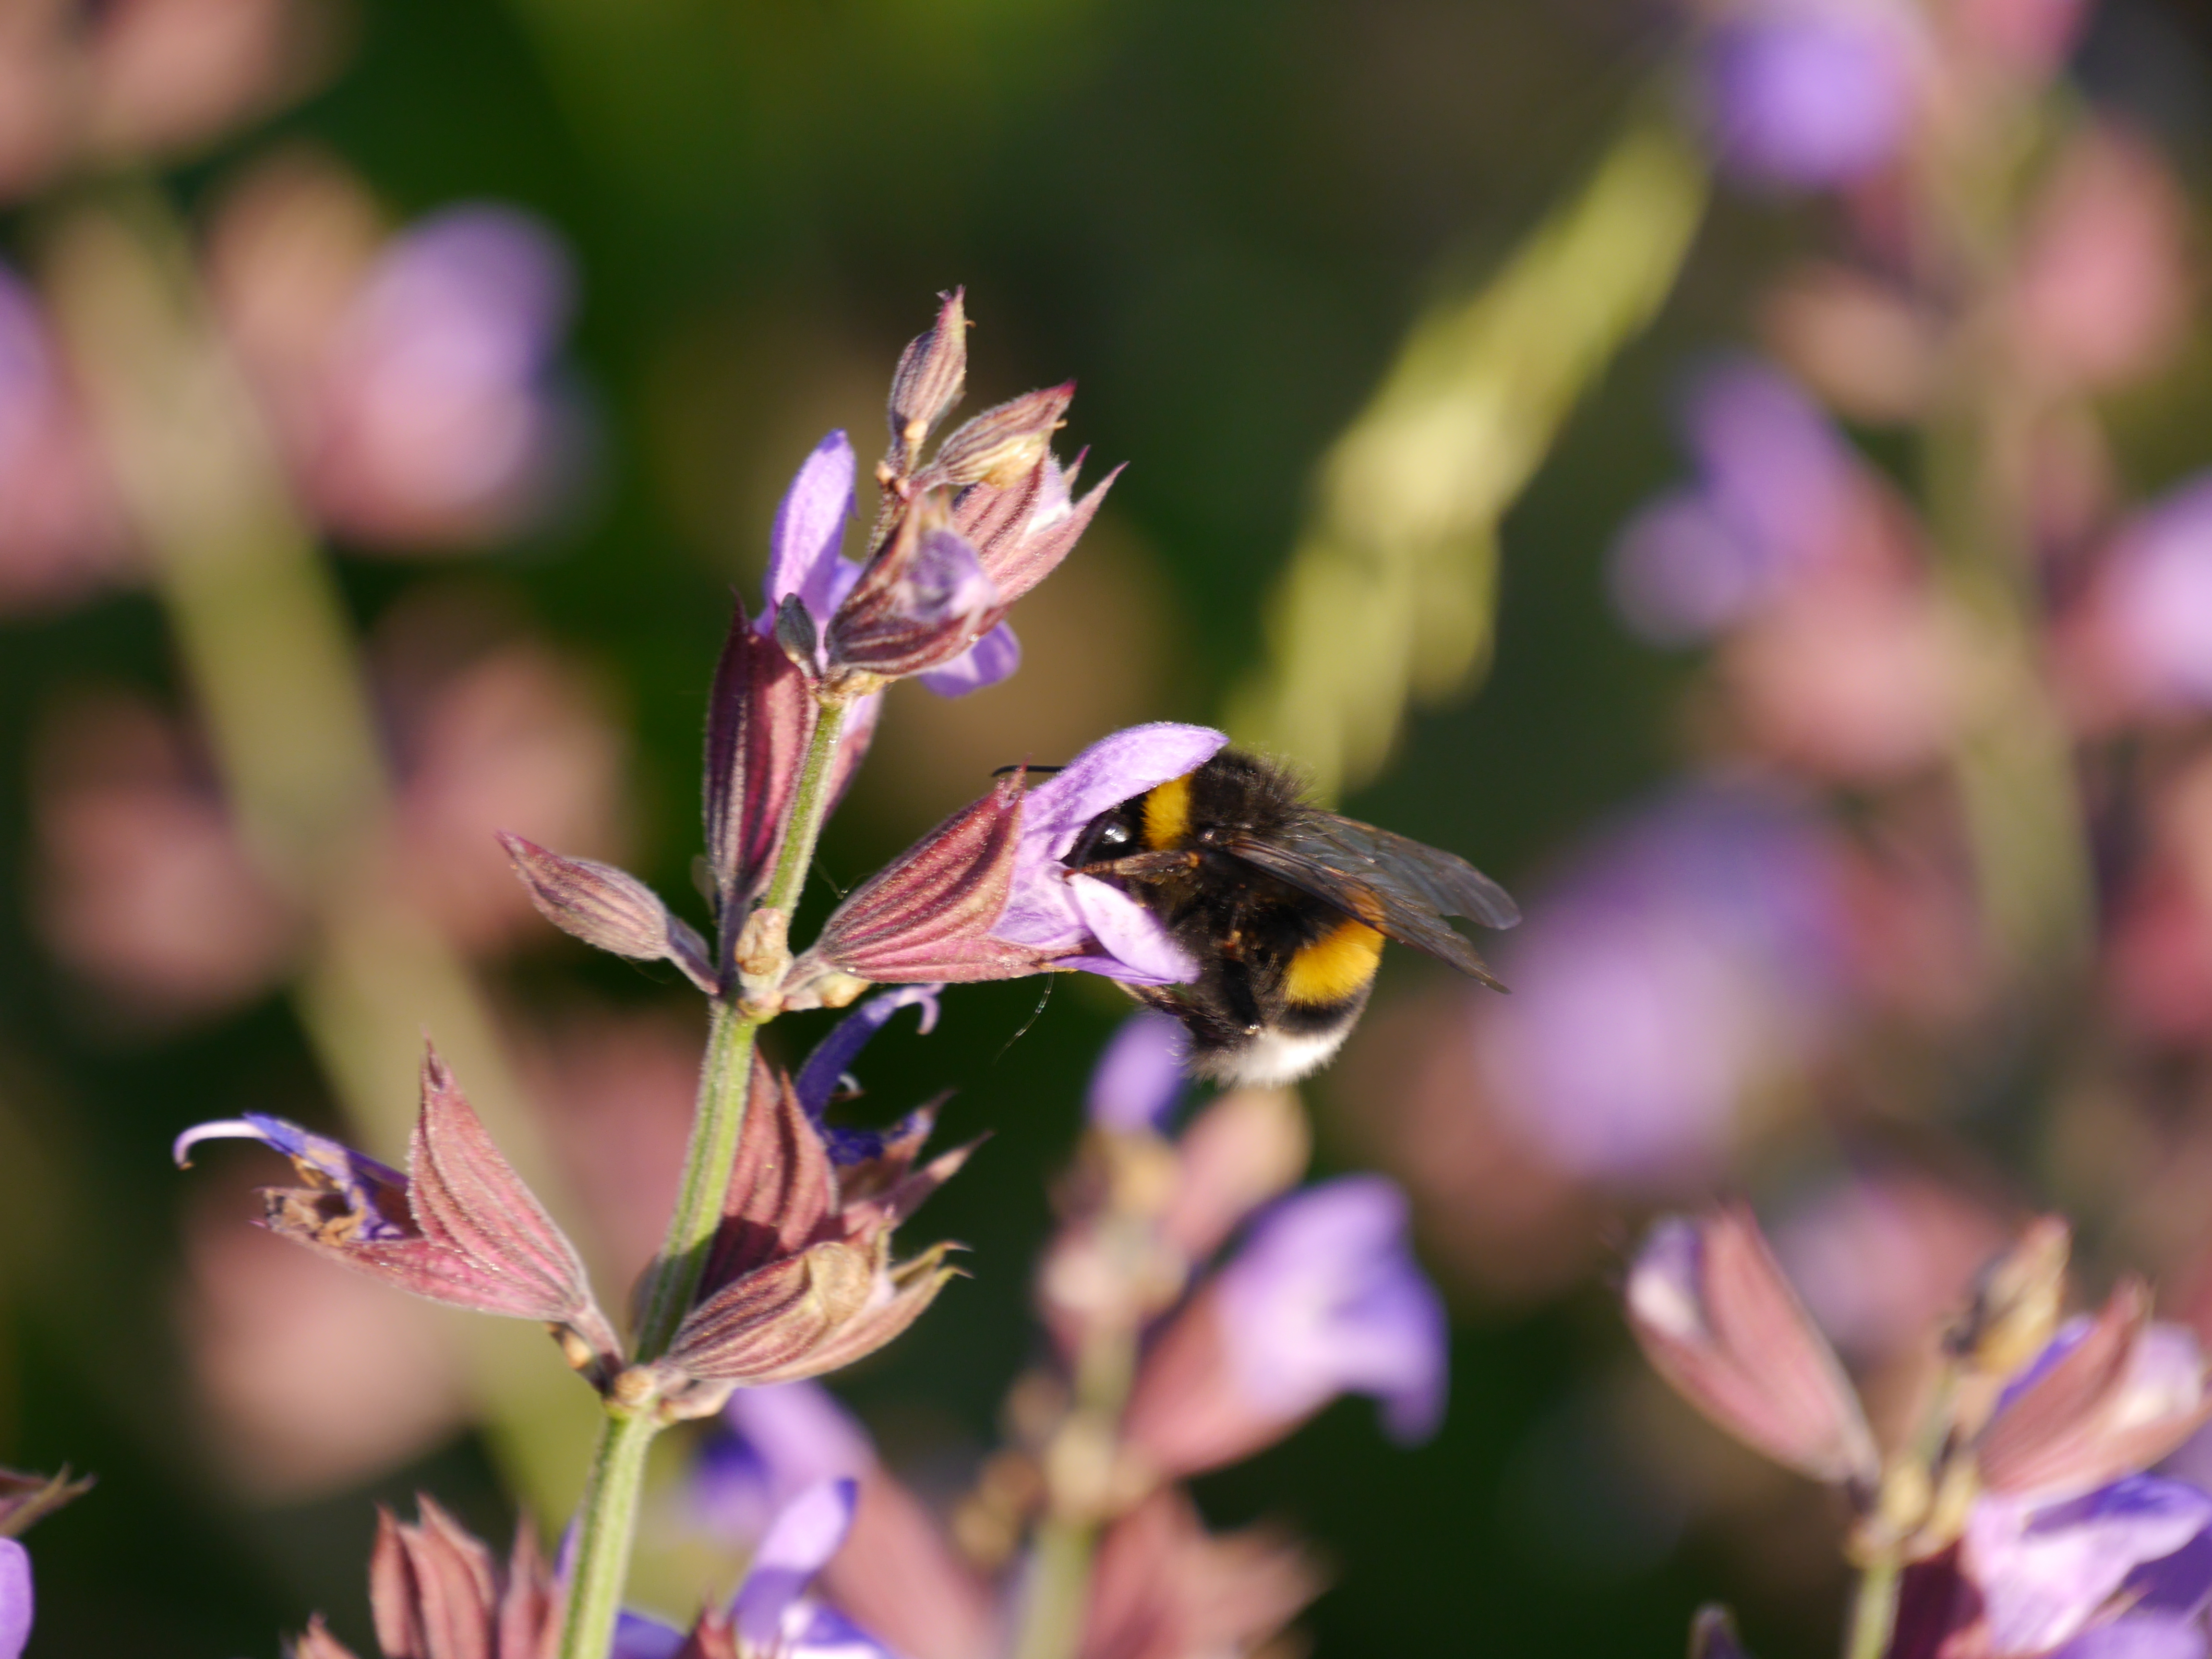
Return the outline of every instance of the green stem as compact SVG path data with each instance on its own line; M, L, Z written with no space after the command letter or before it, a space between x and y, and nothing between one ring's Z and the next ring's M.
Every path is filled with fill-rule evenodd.
M829 804L825 792L845 717L845 705L835 702L821 708L795 788L790 818L778 862L762 904L776 909L789 918L807 874Z
M1100 1527L1095 1504L1055 1504L1038 1527L1013 1659L1073 1659L1080 1646ZM1115 1322L1089 1332L1079 1352L1076 1373L1076 1410L1072 1421L1110 1443L1116 1434L1133 1380L1136 1354L1135 1330Z
M752 1058L763 1017L744 1012L735 1000L715 1001L700 1091L675 1206L661 1250L650 1272L633 1354L634 1364L647 1364L665 1353L696 1296L721 1214L746 1117ZM632 1553L648 1447L660 1426L651 1407L634 1414L610 1407L579 1515L578 1543L558 1659L605 1659ZM842 708L824 708L810 739L766 902L785 908L803 884L830 802L826 787L842 726Z
M1855 1593L1844 1659L1881 1659L1889 1645L1897 1608L1901 1567L1894 1553L1887 1553L1866 1566Z
M626 1578L638 1514L647 1452L658 1426L649 1414L629 1416L610 1414L603 1427L580 1512L575 1553L570 1572L559 1659L601 1659L609 1652Z
M666 1351L697 1289L722 1208L746 1114L751 1061L760 1021L739 1013L731 1003L716 1002L702 1073L700 1097L683 1168L676 1207L646 1296L635 1346L635 1359L641 1364L657 1358Z

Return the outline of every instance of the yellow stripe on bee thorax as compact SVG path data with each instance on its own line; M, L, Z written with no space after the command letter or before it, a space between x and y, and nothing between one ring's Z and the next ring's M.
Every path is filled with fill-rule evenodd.
M1168 850L1179 848L1189 833L1192 780L1187 775L1157 785L1146 794L1143 812L1143 827L1146 846L1154 850Z
M1290 1003L1317 1006L1342 1000L1359 992L1376 974L1384 936L1359 921L1347 918L1317 940L1297 950L1291 958L1283 988Z

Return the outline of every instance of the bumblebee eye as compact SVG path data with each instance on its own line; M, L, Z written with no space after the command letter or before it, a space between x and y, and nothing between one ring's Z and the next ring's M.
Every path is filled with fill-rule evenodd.
M1118 848L1127 845L1130 840L1129 830L1119 823L1109 823L1101 829L1097 838L1097 846L1101 848Z

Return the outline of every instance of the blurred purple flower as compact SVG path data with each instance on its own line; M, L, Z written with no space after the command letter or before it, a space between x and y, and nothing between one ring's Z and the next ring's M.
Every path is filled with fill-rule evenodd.
M1534 905L1502 970L1516 994L1478 1004L1473 1018L1477 1064L1503 1114L1543 1156L1572 1175L1630 1184L1672 1184L1708 1169L1726 1146L1738 1107L1757 1085L1813 1058L1838 1016L1845 916L1832 854L1817 823L1787 801L1742 790L1699 786L1660 803L1589 848Z
M27 1643L33 1622L34 1601L30 1560L25 1547L12 1538L0 1538L0 1659L18 1659Z
M1960 1564L1982 1596L1989 1651L1998 1658L2049 1653L2090 1636L2078 1659L2123 1645L2132 1654L2138 1641L2160 1644L2172 1638L2168 1621L2194 1619L2212 1598L2212 1497L2181 1482L2137 1474L2061 1503L1986 1496L1977 1501L1968 1523ZM2093 1632L2093 1620L2116 1608L2123 1616Z
M866 1433L823 1385L810 1381L737 1390L724 1407L715 1431L704 1442L690 1480L690 1500L704 1527L719 1536L748 1545L763 1534L775 1515L803 1490L822 1480L860 1478L875 1467L875 1454Z
M381 249L348 311L333 349L321 444L314 468L318 503L336 526L373 542L434 545L477 543L513 533L540 519L573 483L582 435L578 410L559 385L556 366L574 301L569 258L552 232L534 218L503 206L453 208L425 219Z
M1326 1182L1291 1195L1261 1214L1241 1247L1160 1336L1141 1366L1127 1420L1127 1440L1157 1471L1175 1476L1232 1462L1275 1442L1341 1393L1364 1393L1381 1402L1386 1430L1400 1442L1419 1441L1435 1432L1443 1415L1447 1382L1447 1321L1442 1301L1409 1251L1407 1200L1386 1177L1362 1175Z
M701 1631L721 1640L719 1650L694 1637L698 1650L775 1656L779 1659L896 1659L890 1650L837 1612L804 1593L841 1547L852 1523L857 1496L856 1482L848 1479L819 1482L801 1492L783 1508L763 1539L725 1615L711 1610L701 1617ZM612 1650L613 1659L671 1659L686 1648L684 1632L642 1615L624 1613Z
M1201 726L1158 722L1124 729L1093 744L1024 797L1012 889L1005 910L992 929L993 937L1052 956L1057 967L1080 969L1137 983L1188 982L1198 969L1138 901L1097 878L1071 873L1062 863L1087 825L1103 811L1196 769L1227 743L1225 733Z
M33 290L4 265L0 265L0 612L70 602L125 574L128 562L121 515L82 416L70 392L57 348Z
M1912 46L1907 18L1876 0L1754 0L1710 27L1698 46L1696 85L1705 123L1721 165L1747 182L1783 190L1816 190L1850 183L1887 165L1905 143L1913 115Z
M2099 575L2095 609L2102 653L2136 700L2160 708L2197 709L2212 707L2212 471L2197 475L2123 526Z
M1618 535L1609 556L1609 578L1615 606L1632 632L1656 644L1680 644L1709 638L1776 597L1791 580L1820 566L1860 519L1863 486L1851 450L1811 399L1785 374L1757 359L1742 357L1714 364L1690 383L1680 423L1698 476L1695 485L1665 495L1635 515Z
M1126 1134L1161 1130L1188 1085L1188 1033L1181 1022L1164 1013L1145 1009L1128 1017L1116 1030L1093 1071L1087 1097L1087 1114L1091 1123Z

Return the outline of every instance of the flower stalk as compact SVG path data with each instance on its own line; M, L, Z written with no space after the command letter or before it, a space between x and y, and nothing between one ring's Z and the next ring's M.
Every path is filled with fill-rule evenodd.
M756 1011L739 1000L734 985L716 999L698 1100L670 1224L643 1297L632 1360L641 1367L665 1353L699 1287L731 1180L744 1125L757 1033L773 1012ZM605 1659L611 1640L635 1539L647 1450L662 1425L652 1401L629 1401L618 1386L605 1397L606 1415L577 1519L577 1539L558 1659ZM804 884L833 793L829 785L844 717L842 704L824 703L808 742L775 867L760 908L786 915ZM738 919L724 918L726 933Z

